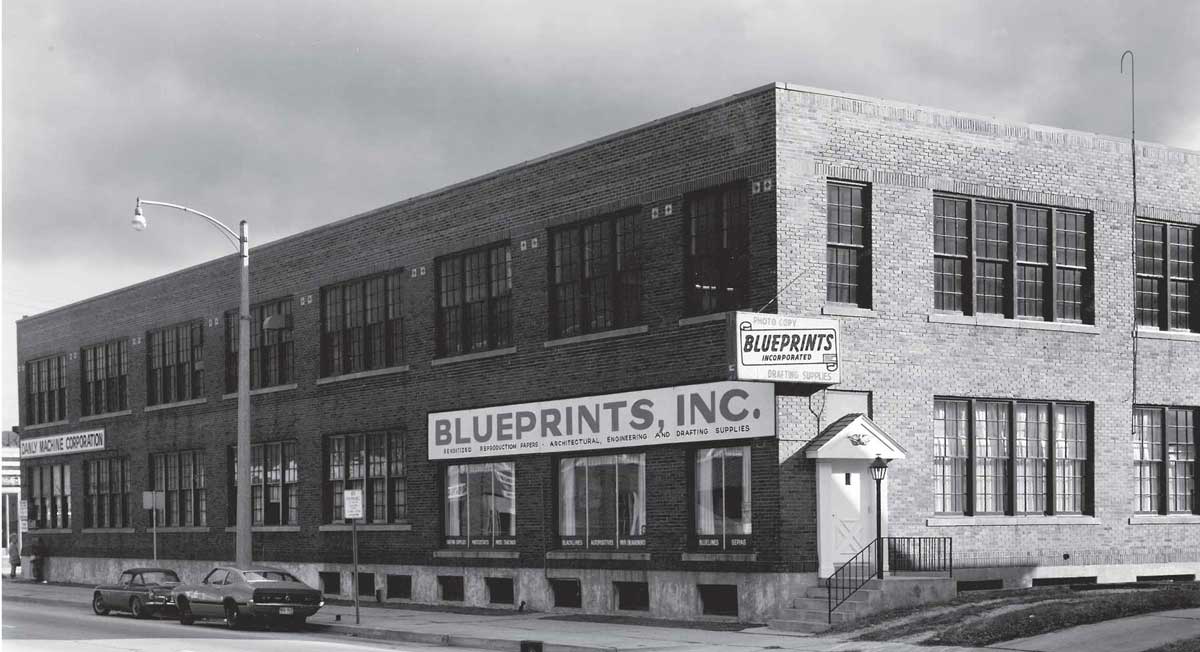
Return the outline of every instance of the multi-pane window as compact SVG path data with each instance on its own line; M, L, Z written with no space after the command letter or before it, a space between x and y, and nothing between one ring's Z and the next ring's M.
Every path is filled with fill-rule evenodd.
M510 244L506 242L442 258L436 260L437 304L436 352L440 356L454 355L512 346L513 335L511 299L512 283L512 261Z
M28 497L28 508L29 524L31 529L66 529L71 527L72 520L70 495L71 491L70 464L52 464L26 467L23 474L26 482L26 493Z
M485 463L447 466L445 474L444 499L445 542L447 546L482 547L516 545L516 500L515 467L513 462Z
M1091 269L1091 221L1089 215L1081 212L1013 203L944 196L934 196L934 307L938 310L964 313L969 315L989 313L1012 318L1090 323L1092 316Z
M1134 428L1139 486L1138 495L1138 511L1152 513L1196 513L1195 486L1195 469L1198 410L1191 408L1163 407L1135 407Z
M120 528L131 527L130 506L131 480L129 474L129 458L108 458L88 460L84 462L84 510L83 515L85 528Z
M1089 510L1090 423L1088 406L1077 403L936 399L934 417L934 456L935 512L950 514L1042 514L1083 513Z
M321 290L322 329L321 340L321 376L328 377L396 366L404 364L404 327L401 299L402 274L397 271L326 287Z
M1138 220L1136 227L1136 268L1135 289L1137 322L1139 326L1167 330L1200 331L1200 285L1197 281L1197 250L1195 243L1200 227L1144 221Z
M750 545L751 523L751 448L747 446L736 447L701 449L696 452L694 472L695 490L695 530L697 545L701 548L713 548L728 549L745 548Z
M870 306L870 249L868 192L865 186L831 181L827 187L827 261L826 272L827 301L851 304L866 308Z
M550 293L551 337L565 337L633 325L641 320L641 268L640 239L637 212L608 217L556 230L551 233L551 288Z
M563 459L559 461L559 534L563 547L639 547L645 545L645 453L638 453Z
M251 487L251 521L254 526L298 525L298 467L296 441L284 441L251 445L250 483ZM229 504L228 518L231 523L236 520L237 468L238 461L235 447L229 447L231 473L229 495L235 498Z
M203 344L203 322L193 322L168 327L148 332L146 336L147 366L147 405L165 404L203 397L203 377L204 367Z
M326 437L324 509L326 522L336 523L344 520L344 490L359 490L364 492L364 519L359 522L374 523L394 523L404 521L407 513L406 472L403 436L402 432L371 432Z
M194 527L207 525L206 510L207 505L205 468L203 451L182 451L151 455L151 485L154 491L162 495L163 508L157 512L158 525L168 527Z
M25 370L26 426L61 421L66 419L66 357L59 355L26 362Z
M293 382L292 298L291 297L250 307L250 340L249 363L250 389L288 384ZM239 347L239 311L228 311L225 315L225 390L231 393L237 391ZM264 323L268 317L274 317L273 321L272 328L265 328Z
M84 348L80 351L81 375L81 415L86 416L128 410L127 384L128 380L128 339L120 339Z
M685 199L685 259L686 312L690 315L700 315L746 307L749 298L750 268L749 241L749 222L750 210L748 184L742 181L687 195Z

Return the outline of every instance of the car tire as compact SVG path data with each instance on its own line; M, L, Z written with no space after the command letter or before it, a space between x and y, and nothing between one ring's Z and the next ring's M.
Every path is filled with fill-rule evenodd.
M108 614L111 611L104 605L101 593L97 592L93 596L92 604L93 610L95 614L103 616Z
M178 606L177 606L180 623L185 626L191 625L196 621L192 613L189 602L184 598L181 597L177 602Z
M149 616L148 612L140 597L135 596L130 599L129 606L129 610L133 617L137 619L144 619Z
M243 624L243 617L236 603L230 602L226 602L224 607L226 624L229 629L239 629Z

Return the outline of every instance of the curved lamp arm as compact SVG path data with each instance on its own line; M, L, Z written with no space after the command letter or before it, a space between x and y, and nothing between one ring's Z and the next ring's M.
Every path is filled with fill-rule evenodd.
M175 204L163 202L147 200L142 200L138 197L135 212L135 221L142 215L141 210L141 204L152 205L173 208L185 212L197 215L205 219L220 229L225 236L229 238L239 252L243 251L241 247L245 244L240 236L226 225L218 220L202 212L183 206Z

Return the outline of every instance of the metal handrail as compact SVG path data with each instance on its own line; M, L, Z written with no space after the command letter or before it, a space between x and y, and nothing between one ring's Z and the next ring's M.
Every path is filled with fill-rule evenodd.
M946 572L953 578L953 546L951 537L885 537L875 539L834 571L826 580L828 611L828 622L832 624L832 615L835 609L845 602L873 579L880 578L887 571L894 575L898 572ZM878 547L886 545L887 563L884 569L878 569Z

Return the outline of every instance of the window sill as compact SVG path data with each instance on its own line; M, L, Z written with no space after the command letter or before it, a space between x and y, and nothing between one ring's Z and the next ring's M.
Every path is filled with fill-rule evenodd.
M1064 332L1098 335L1100 331L1095 325L1067 322L1048 322L988 316L971 316L947 313L930 313L927 320L931 323L939 323L965 325Z
M1167 515L1153 514L1136 514L1129 517L1128 521L1130 525L1163 525L1186 524L1200 524L1200 515L1192 514L1171 514Z
M317 379L316 384L321 385L376 377L406 372L410 370L409 365L396 366L346 374L335 376L325 377Z
M823 315L866 318L874 319L878 317L877 313L872 309L845 304L825 304L821 311Z
M519 551L513 550L469 549L463 549L461 550L434 550L432 554L434 558L486 558L519 559Z
M727 312L720 312L704 315L694 316L682 318L678 322L678 326L686 326L710 322L721 321L726 319Z
M168 409L198 405L208 402L206 397L204 398L194 399L145 407L143 412L151 412Z
M256 389L250 391L250 396L255 396L293 390L298 388L298 384L294 384L272 386L270 387ZM238 395L237 391L232 393L227 393L222 396L223 400L237 399Z
M927 518L926 523L928 527L987 526L1006 526L1043 525L1057 526L1066 525L1099 525L1100 521L1096 517L1085 515L1072 514L1070 515L1042 516L941 516Z
M391 523L389 524L359 524L357 529L360 531L411 531L413 528L411 523ZM353 528L351 524L346 524L337 523L333 524L326 524L318 526L318 531L323 532L330 532L351 531Z
M49 422L33 425L27 425L22 427L22 432L30 431L58 426L68 425L70 420L62 420L60 421Z
M466 362L497 357L516 353L517 349L515 346L505 348L471 353L447 357L433 359L430 364L433 366L438 366L462 362Z
M567 337L546 341L542 344L544 348L549 348L574 344L585 343L640 334L644 334L648 332L648 326L645 325L631 327L586 334L577 336Z
M645 552L594 551L560 551L548 551L545 555L547 559L568 560L615 560L648 561L651 553Z
M1184 341L1200 342L1200 333L1195 333L1184 331L1169 331L1155 330L1139 327L1136 332L1136 336L1140 339L1154 339Z
M81 530L81 534L131 534L136 532L135 528L130 527L126 528L86 528L86 527Z
M694 552L686 552L681 554L681 560L685 562L757 562L757 553L734 553L726 552L722 553Z
M289 525L269 526L260 525L251 527L252 533L273 533L277 532L292 533L298 533L302 529L297 525ZM225 527L225 532L230 533L236 533L237 527Z
M126 410L104 413L93 415L79 417L79 423L103 420L124 416L128 416L132 414L132 410Z
M160 526L156 529L158 533L207 533L212 531L212 528L208 526ZM151 527L147 527L144 532L154 532L155 528Z
M73 530L70 528L47 528L37 529L30 527L28 533L32 535L51 534L72 534Z

